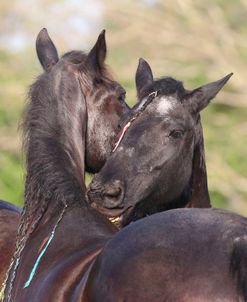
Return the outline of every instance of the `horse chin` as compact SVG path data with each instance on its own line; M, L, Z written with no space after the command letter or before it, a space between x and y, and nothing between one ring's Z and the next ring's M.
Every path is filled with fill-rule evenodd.
M129 208L120 215L119 216L109 217L108 218L111 222L112 223L119 229L121 229L125 226L130 223L129 220L130 214L132 210L132 208Z
M110 222L112 223L119 229L123 228L124 225L127 225L124 222L129 216L130 211L131 213L132 207L128 207L127 209L121 210L113 209L109 210L104 208L97 207L97 211L98 211L102 214L107 217Z
M123 215L119 215L121 216L114 217L110 217L108 218L110 221L112 223L119 229L123 228L122 227Z

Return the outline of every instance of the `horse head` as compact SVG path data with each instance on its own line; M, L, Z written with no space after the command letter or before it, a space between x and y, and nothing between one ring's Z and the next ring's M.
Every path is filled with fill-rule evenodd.
M77 136L82 128L81 123L87 124L86 130L86 170L95 172L101 168L110 152L114 138L119 130L119 123L121 118L129 112L129 108L125 102L125 90L120 84L113 80L105 64L107 51L104 29L100 34L95 44L88 54L81 51L71 51L66 53L59 59L56 48L48 34L47 30L43 29L39 34L36 41L36 47L39 60L45 71L44 78L44 85L49 85L49 90L58 100L57 106L61 106L61 113L64 120L59 123L65 123L67 119L77 119L78 127L71 128L72 122L67 121L67 130L73 132L72 136ZM72 153L77 154L82 146L69 146L73 148ZM76 164L83 171L82 164L78 161L85 162L78 158ZM61 124L61 130L67 132L64 128L64 124ZM34 86L40 85L39 81ZM64 98L61 102L61 96Z
M92 205L107 216L115 218L121 216L121 225L124 226L130 222L162 210L187 206L191 192L191 184L192 180L194 151L200 139L200 127L199 114L216 95L229 79L231 74L218 81L200 87L193 90L186 90L181 82L169 77L154 80L151 69L147 62L141 59L136 74L136 83L139 102L132 110L132 116L123 131L119 135L117 146L101 171L95 177L88 191L88 195Z

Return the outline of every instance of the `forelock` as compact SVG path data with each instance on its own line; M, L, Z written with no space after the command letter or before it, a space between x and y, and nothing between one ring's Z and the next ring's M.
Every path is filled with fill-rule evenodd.
M70 63L75 64L81 64L86 63L87 55L87 54L82 51L76 50L74 50L63 54L62 59L63 59ZM94 70L95 73L94 76L96 79L104 79L109 81L113 81L113 78L109 69L107 65L105 63L104 66L101 67L100 71L96 71ZM90 69L89 70L90 72Z
M82 51L73 50L73 51L68 52L64 54L63 54L62 58L69 62L74 64L78 64L82 63L86 61L87 55Z
M185 94L185 90L181 81L178 81L170 77L165 77L156 80L150 85L145 89L143 91L141 95L140 94L140 99L142 99L152 92L157 91L159 95L169 96L173 95L177 97L179 101L180 100L183 100L182 99Z

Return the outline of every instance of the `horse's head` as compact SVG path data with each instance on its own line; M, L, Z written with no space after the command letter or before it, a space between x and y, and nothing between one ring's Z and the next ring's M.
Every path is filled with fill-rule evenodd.
M61 127L61 131L69 130L74 139L78 135L86 135L86 169L90 171L98 171L104 163L111 150L113 140L119 130L120 119L130 111L125 102L125 91L121 85L112 79L105 65L106 51L105 30L100 34L96 43L87 55L81 51L71 51L65 54L59 59L56 48L48 34L46 29L42 29L38 36L36 43L37 54L45 72L43 78L46 83L42 88L46 89L48 81L48 93L52 94L58 101L56 105L61 107L60 111L65 122ZM78 127L71 129L69 119L78 119ZM86 129L82 129L82 124L87 125ZM81 148L79 146L74 148Z
M117 217L122 216L122 225L155 212L162 208L171 208L181 194L186 194L191 180L194 147L197 142L197 126L200 111L204 109L229 79L230 75L220 80L190 91L185 89L182 83L171 78L153 79L152 72L146 61L140 60L136 75L137 92L140 101L132 110L132 118L126 128L119 135L116 149L107 161L100 173L96 175L90 187L88 194L93 206L109 217Z

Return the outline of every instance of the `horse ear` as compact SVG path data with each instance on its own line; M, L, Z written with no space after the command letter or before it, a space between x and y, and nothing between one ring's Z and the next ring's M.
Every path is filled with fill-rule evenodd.
M105 34L105 30L103 30L98 37L96 43L89 53L87 57L87 63L96 71L101 71L104 67L105 66L104 64L106 56L107 50L106 45Z
M186 94L185 99L189 101L190 111L193 113L198 113L202 110L209 104L210 100L212 100L223 87L227 82L229 79L233 74L234 73L231 73L219 80L205 85L191 91Z
M36 40L36 49L39 60L45 71L49 71L58 61L59 60L57 51L55 46L48 34L47 30L44 27L39 33Z
M136 80L136 86L138 98L140 100L142 97L143 92L145 89L146 88L153 83L153 76L152 71L150 66L144 59L140 58L136 73L135 82Z

